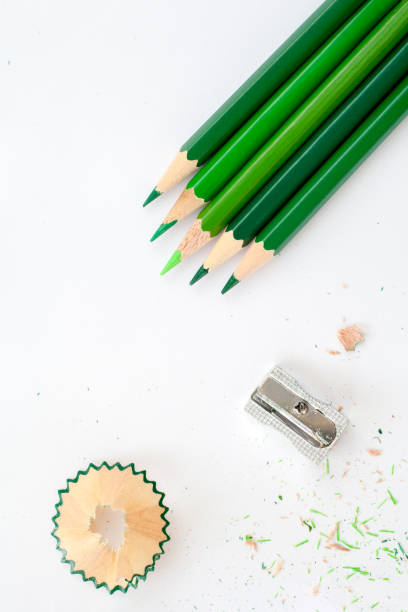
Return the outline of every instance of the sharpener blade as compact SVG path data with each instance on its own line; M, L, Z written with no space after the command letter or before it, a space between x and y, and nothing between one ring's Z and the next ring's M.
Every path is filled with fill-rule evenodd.
M348 421L345 416L333 408L331 404L323 402L313 397L306 392L295 379L279 367L275 367L263 382L253 393L246 407L247 411L258 420L265 424L271 425L288 437L300 452L316 463L324 459L347 427Z

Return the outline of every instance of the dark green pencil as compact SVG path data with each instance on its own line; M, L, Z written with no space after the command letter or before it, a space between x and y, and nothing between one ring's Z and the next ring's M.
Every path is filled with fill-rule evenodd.
M211 157L226 141L296 70L310 56L363 4L365 0L326 0L288 39L183 145L166 172L147 199L144 206L188 176Z
M224 294L246 277L258 269L278 253L363 162L395 127L408 115L408 77L406 77L367 118L363 123L321 168L276 215L259 234L256 239L223 289Z
M229 224L211 252L192 280L193 284L213 269L237 253L252 240L277 212L316 171L366 117L407 73L408 65L408 35L385 59L379 66L307 142L242 210Z

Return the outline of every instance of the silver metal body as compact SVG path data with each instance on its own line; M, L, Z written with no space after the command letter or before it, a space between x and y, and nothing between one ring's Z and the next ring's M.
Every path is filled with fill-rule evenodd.
M288 437L299 451L315 463L322 461L343 433L348 424L348 419L329 403L322 402L308 394L293 377L279 367L275 367L268 375L261 385L254 391L246 407L247 412L264 424L271 425Z

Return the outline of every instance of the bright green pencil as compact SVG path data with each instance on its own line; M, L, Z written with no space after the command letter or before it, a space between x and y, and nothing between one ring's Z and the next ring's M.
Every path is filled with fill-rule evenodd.
M260 233L221 292L225 293L276 255L363 162L385 138L408 114L408 77L406 77L392 92L370 115L354 133L273 219Z
M400 0L368 0L309 60L305 62L293 76L254 114L245 123L191 180L154 235L152 240L174 225L174 223L211 201L234 176L312 93Z
M187 141L181 148L169 168L145 202L147 204L188 176L211 157L226 141L298 68L311 55L363 4L365 0L326 0L266 61Z
M200 248L221 231L235 215L257 192L268 180L307 139L396 45L408 32L408 0L402 0L332 74L286 123L200 214L162 271L163 274Z

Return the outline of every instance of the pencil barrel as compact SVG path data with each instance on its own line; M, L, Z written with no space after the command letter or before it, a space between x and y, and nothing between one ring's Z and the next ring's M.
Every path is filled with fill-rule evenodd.
M310 59L304 62L291 78L283 84L281 88L253 115L245 123L189 182L187 188L193 188L196 196L207 202L214 198L244 165L283 124L296 110L381 20L390 10L398 4L399 0L369 0L340 28L336 31L330 39L316 51Z
M408 65L408 35L369 76L361 85L303 146L227 226L227 231L232 231L235 239L249 243L279 210L328 158L407 73Z
M260 67L181 147L181 151L187 151L187 157L191 160L198 160L198 167L208 160L211 156L265 101L271 95L290 77L305 60L310 57L366 0L326 0Z
M202 222L202 230L210 232L213 237L222 230L226 225L302 145L323 122L354 90L378 64L401 40L408 32L408 0L403 0L351 54L251 160L199 215Z
M257 236L256 242L262 242L264 249L279 252L358 168L381 143L394 128L408 115L408 77L406 77L391 93L370 115L366 120L295 196Z

